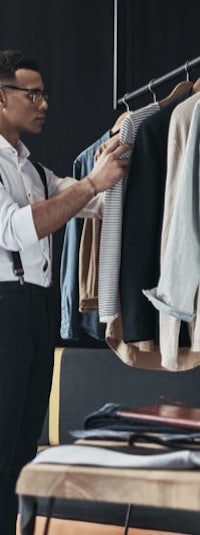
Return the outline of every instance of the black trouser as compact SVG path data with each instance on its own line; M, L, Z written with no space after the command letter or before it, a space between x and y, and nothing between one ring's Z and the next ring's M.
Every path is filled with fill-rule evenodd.
M0 282L0 535L15 535L18 503L15 491L16 480L23 465L30 461L36 454L37 442L40 435L48 403L51 384L53 363L53 335L52 308L52 289L47 289L31 284L26 284L22 286L17 282Z

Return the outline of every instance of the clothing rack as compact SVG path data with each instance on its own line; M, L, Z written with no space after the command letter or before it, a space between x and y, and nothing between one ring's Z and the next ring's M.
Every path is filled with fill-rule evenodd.
M156 79L151 80L149 83L134 91L133 92L124 94L124 96L117 100L117 106L122 104L126 105L127 102L149 91L155 94L155 89L165 82L169 81L174 78L185 73L186 73L186 79L189 80L189 72L194 68L200 64L200 56L190 61L188 61L183 65Z

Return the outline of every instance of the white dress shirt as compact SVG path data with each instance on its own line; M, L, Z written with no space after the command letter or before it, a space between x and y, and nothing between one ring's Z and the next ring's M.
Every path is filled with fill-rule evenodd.
M24 281L47 287L51 284L52 274L52 247L47 237L39 240L35 228L31 208L31 204L45 199L45 195L44 186L35 168L28 158L30 153L23 143L19 140L17 150L0 134L0 173L3 183L0 182L0 281L13 281L17 279L13 271L13 263L10 251L19 251L24 271ZM47 180L48 194L49 198L57 195L77 181L72 177L59 178L50 170L44 167ZM92 217L100 214L102 207L102 196L100 193L88 203L77 215L79 217Z

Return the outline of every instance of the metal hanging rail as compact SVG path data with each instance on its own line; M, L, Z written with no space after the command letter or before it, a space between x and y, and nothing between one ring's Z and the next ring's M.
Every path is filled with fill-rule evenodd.
M125 104L127 102L149 91L154 92L155 89L162 84L176 77L185 73L187 74L187 78L188 80L189 71L196 67L200 64L200 56L190 61L185 61L187 62L183 65L164 75L156 79L151 80L149 83L134 91L133 92L124 94L124 96L117 100L117 105Z

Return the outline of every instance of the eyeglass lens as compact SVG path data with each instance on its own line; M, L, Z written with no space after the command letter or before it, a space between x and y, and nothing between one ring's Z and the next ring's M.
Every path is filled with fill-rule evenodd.
M34 103L38 103L42 101L40 100L45 100L46 103L48 100L48 93L46 91L42 91L38 89L39 90L36 90L30 91L30 95Z

